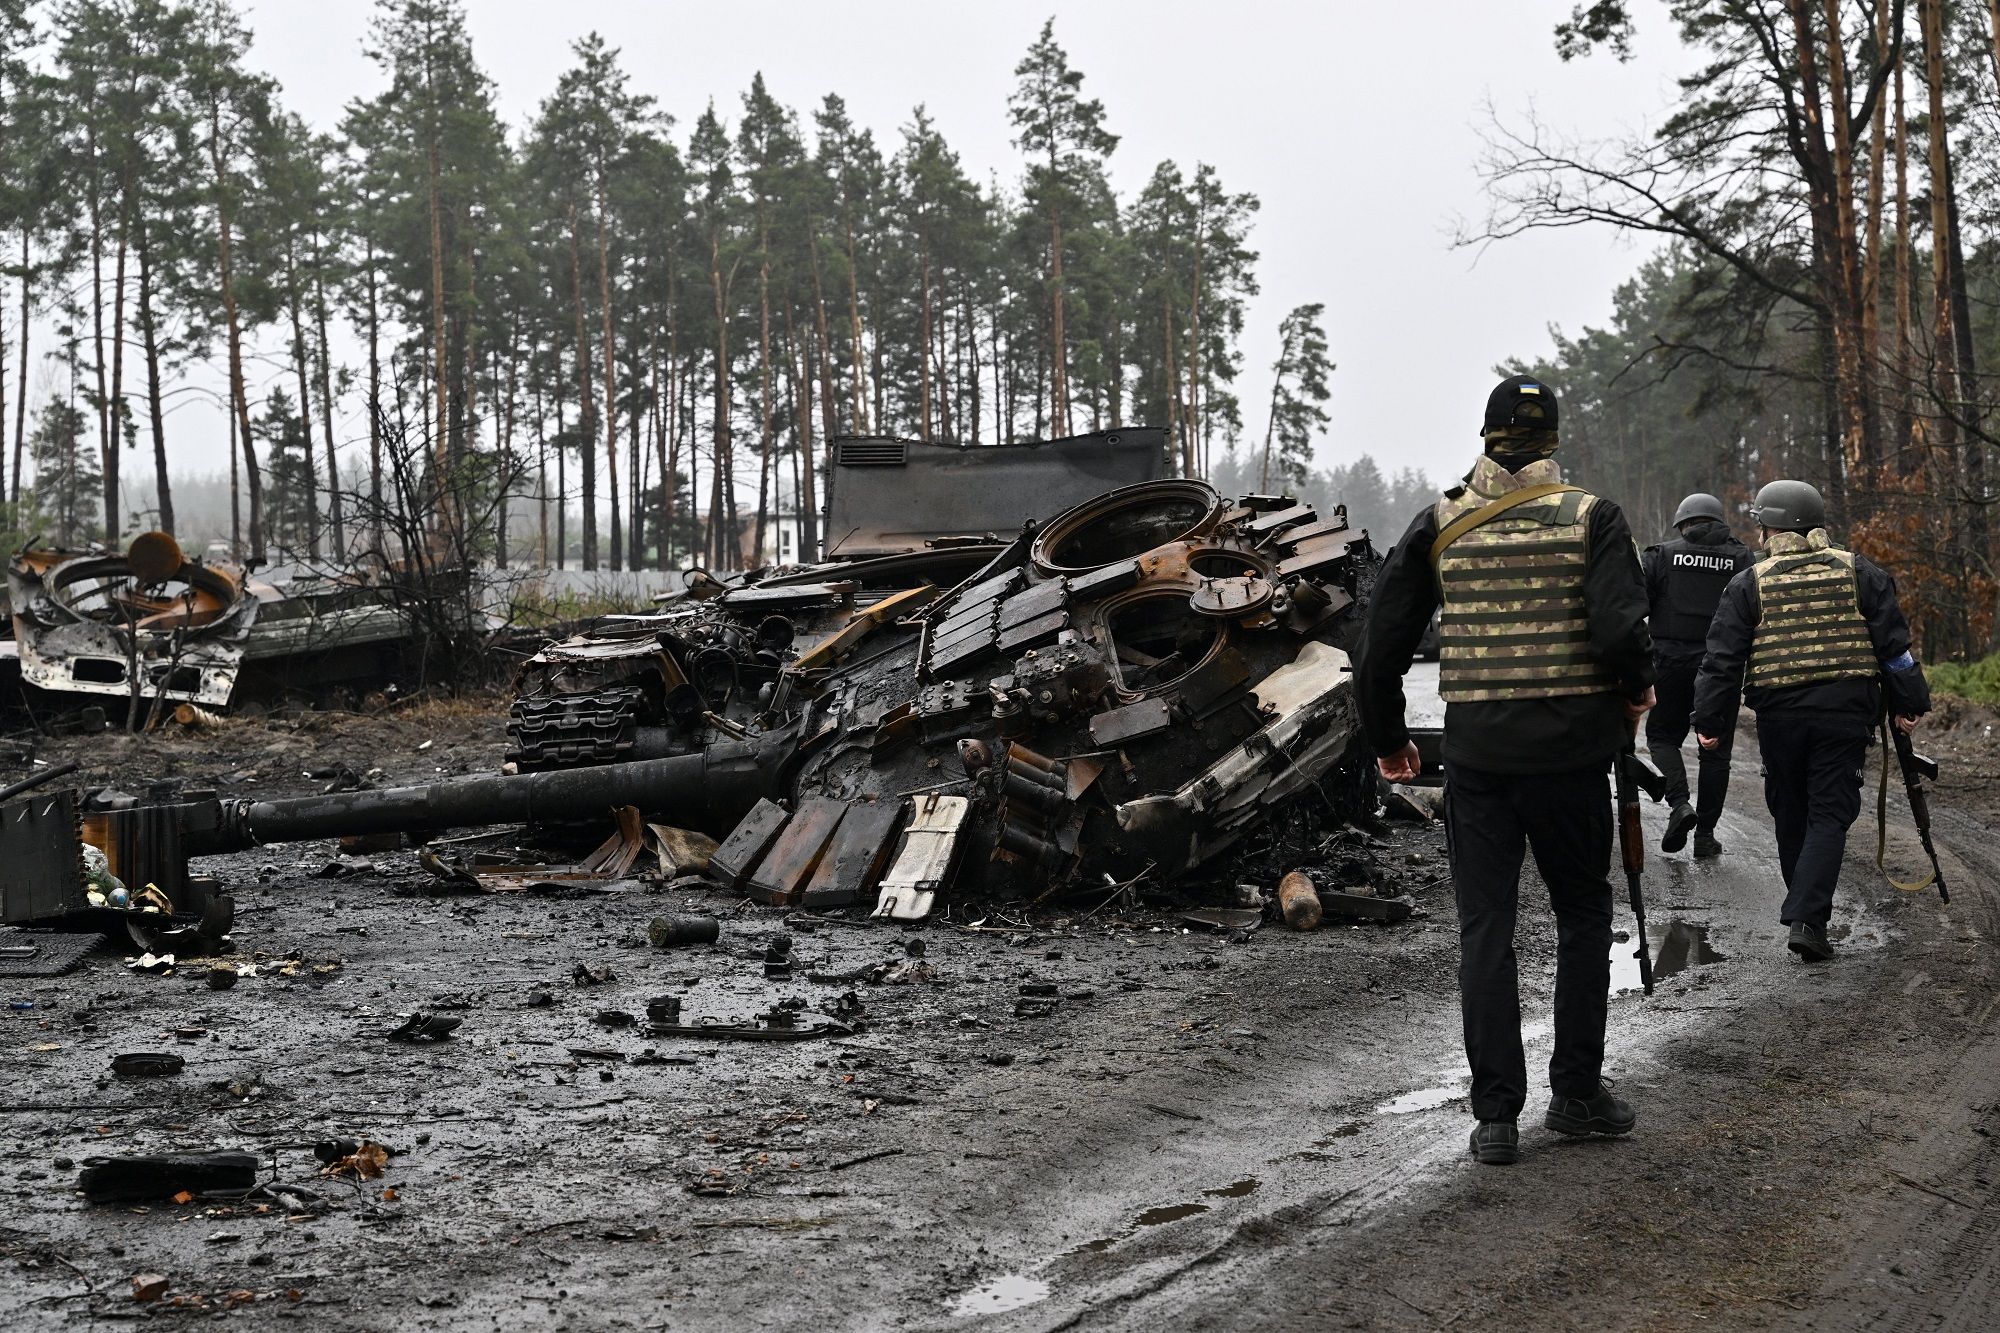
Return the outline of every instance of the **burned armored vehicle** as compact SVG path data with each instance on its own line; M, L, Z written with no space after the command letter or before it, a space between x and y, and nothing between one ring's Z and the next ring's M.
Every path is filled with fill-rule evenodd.
M585 633L546 646L519 671L509 724L510 760L525 772L667 754L736 734L769 703L779 672L806 640L832 632L903 592L952 587L991 562L1026 525L1126 485L1157 479L1165 473L1166 435L1157 428L1140 427L1053 440L971 448L876 437L838 438L830 451L824 524L826 557L804 565L755 569L724 581L703 570L689 571L687 589L668 596L663 615L607 617ZM688 614L694 604L715 605L723 615ZM881 614L907 614L914 606L902 601Z
M1025 449L937 450L896 442L842 441L830 489L828 546L851 557L723 581L699 574L655 615L616 618L544 650L523 669L510 723L511 760L523 773L741 749L758 752L765 798L732 829L716 859L713 876L767 901L827 905L877 897L885 913L919 915L947 880L1013 894L1071 882L1178 876L1211 860L1279 805L1313 788L1323 799L1355 731L1345 652L1379 560L1365 533L1283 496L1225 501L1201 481L1152 477L1102 490L1119 468L1158 473L1165 440L1149 429L1050 443L1041 459L1076 455L1053 484ZM958 506L912 504L887 469L924 458ZM1020 514L1021 497L1068 487L1087 494L1053 517Z
M1159 478L1118 487L1019 528L1006 542L954 543L698 585L649 616L615 618L602 632L550 646L523 671L511 773L447 779L425 786L264 801L207 796L128 810L145 844L174 842L170 858L346 834L427 832L474 825L604 820L611 812L717 837L706 876L767 903L819 907L859 904L899 920L926 916L940 892L1041 897L1068 887L1160 883L1203 872L1250 834L1310 807L1316 823L1370 806L1346 655L1380 562L1365 532L1284 496L1224 498L1199 480Z
M239 569L189 559L170 535L152 531L135 538L125 553L22 549L10 561L7 580L14 640L23 684L57 695L94 695L109 699L158 698L213 707L226 705L234 692L259 604Z
M126 551L80 551L27 547L12 554L7 576L12 648L24 686L58 704L190 704L221 711L247 693L276 695L301 690L318 693L339 685L374 686L400 675L402 652L412 633L404 605L418 592L401 586L395 569L291 563L251 572L230 560L189 558L172 535L149 531L133 539Z

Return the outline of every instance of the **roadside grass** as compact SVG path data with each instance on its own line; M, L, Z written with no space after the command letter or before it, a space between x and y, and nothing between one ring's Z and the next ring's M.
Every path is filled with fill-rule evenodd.
M1948 661L1926 665L1930 686L1935 691L1956 695L1975 703L1991 707L2000 707L2000 652L1969 662Z
M536 583L528 583L514 590L507 609L510 622L519 627L548 630L567 627L602 616L616 614L642 614L656 611L657 607L650 595L635 596L608 589L583 592L572 590L551 591Z

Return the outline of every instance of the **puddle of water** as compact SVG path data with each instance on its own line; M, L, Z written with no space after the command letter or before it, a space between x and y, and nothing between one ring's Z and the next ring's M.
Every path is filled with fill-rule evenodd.
M1006 1274L987 1281L955 1298L951 1304L951 1313L955 1318L997 1314L1021 1308L1042 1300L1050 1294L1051 1288L1047 1281L1022 1274Z
M1165 1224L1209 1211L1209 1205L1190 1202L1152 1208L1141 1212L1135 1219L1136 1226L1142 1228Z
M1662 929L1648 929L1652 941L1653 973L1656 982L1684 971L1690 967L1726 961L1726 957L1709 944L1709 925L1674 919ZM1611 989L1613 993L1640 990L1642 983L1635 942L1629 940L1613 942L1611 954Z
M1211 1206L1197 1201L1148 1208L1134 1216L1130 1225L1117 1233L1082 1243L1072 1248L1068 1253L1102 1253L1142 1229L1174 1222L1210 1211ZM1222 1198L1242 1198L1256 1191L1262 1183L1254 1176L1225 1186L1202 1190L1203 1197Z
M1408 1114L1444 1106L1467 1095L1461 1080L1452 1084L1418 1090L1403 1094L1379 1105L1375 1108L1375 1113L1393 1115Z

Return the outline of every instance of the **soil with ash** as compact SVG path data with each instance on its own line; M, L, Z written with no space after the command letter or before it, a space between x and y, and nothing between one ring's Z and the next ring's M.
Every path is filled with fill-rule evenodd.
M0 1320L32 1330L124 1317L291 1319L328 1329L755 1328L1985 1328L1999 1321L2000 1143L2000 857L1991 844L2000 761L1986 716L1942 709L1918 741L1946 767L1935 802L1953 903L1882 886L1867 818L1856 829L1836 917L1841 957L1824 969L1796 966L1776 920L1776 871L1747 731L1719 862L1651 853L1647 882L1659 990L1639 997L1626 944L1615 948L1609 1067L1642 1116L1631 1140L1566 1143L1539 1126L1554 948L1544 892L1529 875L1518 934L1531 1083L1521 1165L1501 1172L1469 1162L1452 899L1435 824L1328 830L1303 806L1222 866L1209 906L1307 863L1323 885L1410 894L1417 911L1401 924L1207 931L1181 921L1189 895L1088 893L1044 906L954 903L920 926L866 922L860 909L811 915L652 886L582 896L442 895L410 851L369 855L327 878L333 844L272 847L203 862L237 898L233 962L257 969L214 991L205 959L141 974L111 945L58 979L0 978ZM234 795L318 792L346 771L381 786L495 769L504 749L499 701L413 704L378 715L278 714L191 733L63 738L41 750L135 794L165 778ZM272 1192L92 1206L74 1188L90 1156L222 1148L254 1151ZM652 1000L678 999L682 1024L746 1024L792 1001L798 1023L851 1028L797 1041L732 1041L647 1030ZM715 944L652 948L646 926L666 910L718 916ZM380 1174L326 1173L313 1146L347 1138L393 1149ZM178 1053L179 1075L115 1077L114 1054ZM461 1021L443 1040L408 1045L387 1036L417 1012ZM1906 873L1923 855L1892 803L1891 868ZM766 974L777 935L791 937L791 975ZM504 829L456 849L512 846Z

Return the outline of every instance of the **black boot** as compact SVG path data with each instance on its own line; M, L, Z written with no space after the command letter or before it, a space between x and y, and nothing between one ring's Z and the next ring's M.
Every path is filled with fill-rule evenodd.
M1709 859L1721 856L1723 849L1722 844L1715 838L1712 832L1698 829L1693 838L1693 856L1698 859Z
M1602 1084L1589 1098L1554 1096L1545 1118L1545 1127L1567 1135L1625 1135L1634 1127L1636 1116L1629 1104L1614 1096L1606 1085Z
M1808 922L1793 922L1787 947L1807 962L1822 962L1830 960L1834 955L1834 950L1823 929Z
M1518 1133L1515 1120L1501 1121L1480 1121L1471 1134L1471 1153L1479 1163L1490 1165L1511 1165L1518 1161Z
M1698 818L1694 808L1684 800L1675 805L1670 815L1660 846L1663 852L1672 853L1681 851L1687 844L1689 834L1695 827Z

